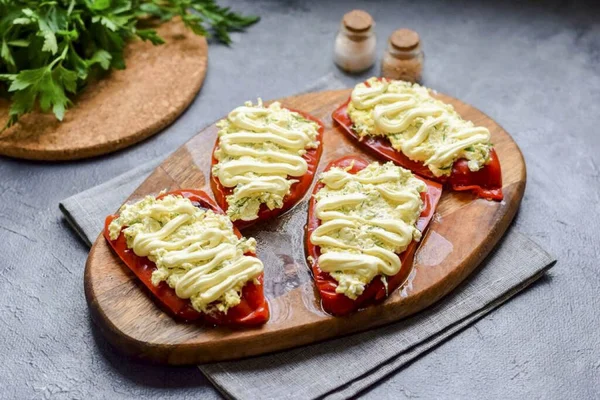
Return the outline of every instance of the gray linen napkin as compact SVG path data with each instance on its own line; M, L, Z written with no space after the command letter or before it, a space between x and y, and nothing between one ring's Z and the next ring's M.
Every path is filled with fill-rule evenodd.
M484 316L541 277L555 262L553 257L520 233L512 229L472 276L463 284L435 305L415 316L384 327L338 339L272 354L243 360L202 365L198 367L220 391L230 398L242 399L271 398L301 399L324 398L330 400L347 398L357 394L408 363Z
M226 397L241 399L272 398L302 399L313 398L341 399L357 394L484 316L541 277L555 262L554 258L529 239L511 228L502 241L468 280L437 304L413 317L378 329L300 348L243 360L202 365L198 367ZM154 160L125 174L62 201L59 206L67 221L89 246L101 231L105 216L115 211L134 189L138 187L162 160ZM332 75L321 78L304 92L333 89L347 86Z

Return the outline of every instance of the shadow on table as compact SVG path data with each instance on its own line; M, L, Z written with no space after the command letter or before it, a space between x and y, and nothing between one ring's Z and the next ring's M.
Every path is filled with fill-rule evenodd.
M104 337L98 328L90 318L89 322L95 343L100 354L104 357L107 362L107 366L111 367L123 377L137 384L155 388L192 388L213 387L206 378L205 378L196 366L170 366L150 363L127 356L116 350Z

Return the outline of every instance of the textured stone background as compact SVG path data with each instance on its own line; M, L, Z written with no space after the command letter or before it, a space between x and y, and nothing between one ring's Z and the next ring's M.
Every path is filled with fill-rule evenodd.
M366 393L364 397L376 399L421 398L600 398L600 275L599 271L600 175L600 10L598 2L585 3L532 1L523 3L489 2L385 2L265 1L229 2L237 9L262 15L262 21L246 33L234 35L234 46L211 45L208 74L204 87L190 109L165 132L130 149L109 156L81 162L50 164L0 159L0 399L53 398L216 398L220 397L196 368L169 368L142 364L117 355L96 331L89 318L83 292L83 271L87 250L61 218L57 205L63 198L108 179L150 159L171 152L208 124L245 100L261 96L266 99L289 95L336 68L331 61L333 39L342 13L358 6L367 9L376 18L379 54L384 50L386 37L397 27L411 27L420 32L426 53L425 84L475 105L498 121L513 135L525 154L529 175L525 198L514 225L559 258L551 275L495 312ZM378 74L378 65L369 73Z

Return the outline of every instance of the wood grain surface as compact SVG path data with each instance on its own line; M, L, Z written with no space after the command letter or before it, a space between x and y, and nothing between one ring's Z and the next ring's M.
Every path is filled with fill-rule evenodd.
M137 40L129 44L125 52L126 70L111 71L109 76L92 84L74 99L74 105L67 111L63 122L57 121L52 113L33 112L22 117L16 125L0 134L0 155L28 159L54 161L80 159L108 153L130 146L160 131L174 121L191 103L202 84L206 73L208 52L207 40L188 31L180 21L173 21L157 27L158 32L167 42L159 46ZM9 101L0 98L0 123L4 124L8 117Z
M522 155L517 145L499 125L477 109L445 95L435 95L442 100L451 103L463 117L489 129L502 166L504 201L494 202L474 198L471 194L446 191L442 196L437 212L416 254L414 269L408 284L394 293L384 302L346 317L333 317L323 313L306 264L303 240L307 198L282 217L245 230L243 235L256 237L258 244L257 253L265 265L265 292L271 307L271 319L265 326L253 329L216 328L177 322L160 310L131 273L112 252L102 236L97 239L88 257L85 273L85 291L92 318L111 343L126 353L158 362L173 364L187 364L239 358L293 347L368 329L399 320L426 308L451 291L471 273L501 238L519 207L526 184L526 169ZM131 196L130 201L148 194L157 194L161 189L196 188L209 190L210 155L215 142L217 127L211 125L170 156ZM336 107L347 99L350 89L307 94L281 99L283 105L311 113L325 122L324 149L319 171L330 161L348 154L363 152L332 124L330 115Z

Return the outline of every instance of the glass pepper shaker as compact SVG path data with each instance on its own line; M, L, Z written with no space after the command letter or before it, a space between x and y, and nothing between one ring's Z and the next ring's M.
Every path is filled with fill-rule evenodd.
M340 28L335 40L334 53L334 61L342 70L352 73L362 72L369 68L375 63L376 57L376 37L373 30L374 22L372 17L366 12L362 10L354 10L344 15Z
M382 76L391 79L408 81L413 83L421 80L423 67L424 55L421 48L419 35L414 31L407 29L398 29L389 38L387 51L384 54L382 61Z

